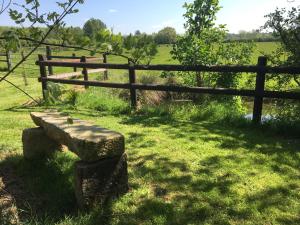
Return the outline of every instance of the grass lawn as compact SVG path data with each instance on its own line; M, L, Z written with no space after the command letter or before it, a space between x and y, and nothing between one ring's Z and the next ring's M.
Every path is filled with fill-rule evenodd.
M77 208L73 188L73 163L79 159L67 151L57 153L55 160L42 162L29 162L23 159L21 137L22 129L34 127L29 115L30 111L43 111L45 107L32 107L26 104L27 98L5 83L0 83L0 176L5 190L9 191L14 198L22 221L26 224L122 224L126 225L169 224L300 224L300 153L299 148L300 140L276 135L271 131L248 127L240 127L222 124L207 120L192 121L175 119L169 116L160 116L156 114L140 114L132 113L120 115L100 110L96 111L83 108L71 109L65 107L61 108L76 118L87 120L104 127L120 132L125 135L129 166L129 177L130 191L119 199L111 202L105 208L96 208L88 213L80 213ZM28 79L30 86L24 87L22 78L17 74L9 79L24 88L36 98L41 96L40 84L36 80L37 74L32 74Z

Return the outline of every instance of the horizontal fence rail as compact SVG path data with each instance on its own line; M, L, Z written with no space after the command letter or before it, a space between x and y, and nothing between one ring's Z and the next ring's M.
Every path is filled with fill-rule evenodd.
M225 95L229 95L249 97L255 97L255 90L242 90L219 88L209 88L197 87L175 86L162 85L148 84L133 84L131 85L127 83L113 83L94 81L69 80L64 79L50 78L40 78L39 81L46 81L56 83L77 85L81 86L85 85L86 86L105 87L121 89L129 89L132 87L138 90L163 91L174 92L191 93L208 94ZM300 100L300 93L294 92L265 91L264 92L263 97L268 98L289 99Z
M263 99L266 98L293 99L300 100L300 92L264 91L265 85L266 74L300 75L300 67L275 67L267 66L267 57L259 57L257 66L206 66L198 65L194 66L176 65L144 65L120 64L98 63L89 62L86 60L83 62L71 62L51 60L46 60L44 56L39 56L39 60L35 64L40 66L41 76L38 80L42 83L43 89L43 94L47 87L47 82L61 83L64 84L80 85L88 87L90 86L112 88L126 89L130 90L131 102L132 107L136 107L137 103L137 97L136 90L162 91L173 92L178 92L220 95L226 95L241 96L254 97L253 122L257 124L261 122L263 103ZM256 83L255 90L241 90L226 88L189 87L187 86L171 85L149 84L142 84L136 83L136 70L161 71L171 71L194 72L207 72L226 73L256 73ZM46 67L58 67L81 68L83 69L83 74L87 74L87 69L108 69L129 70L129 83L113 83L96 81L82 80L70 80L47 77Z
M53 56L52 54L51 58L54 59L80 59L83 57L73 56ZM85 58L90 59L100 59L98 60L102 59L103 61L103 58L97 57L92 57L90 56Z
M276 66L272 67L268 66L199 66L171 65L139 65L117 64L91 63L89 62L85 63L79 62L68 62L56 61L53 60L49 61L36 62L36 65L44 66L67 67L72 67L94 69L101 69L99 68L108 69L120 69L127 70L131 68L135 70L140 70L163 71L167 71L190 72L214 72L223 73L221 72L230 73L239 73L243 72L250 73L255 73L260 72L278 74L300 74L300 67L284 67Z

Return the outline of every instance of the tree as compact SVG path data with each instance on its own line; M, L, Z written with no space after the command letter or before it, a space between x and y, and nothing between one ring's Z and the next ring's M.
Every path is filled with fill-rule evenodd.
M158 52L156 43L154 41L153 37L149 35L145 34L138 35L137 37L131 34L124 38L124 43L123 45L133 62L137 64L139 63L143 63L150 64L153 59Z
M142 34L140 30L136 30L135 32L135 36L140 36Z
M134 47L135 43L135 37L130 33L129 35L124 37L124 42L123 44L125 49L129 51L130 50Z
M274 52L270 54L266 54L269 60L273 65L282 66L300 66L300 6L296 7L289 10L285 9L277 9L272 13L266 15L267 21L263 28L269 31L270 30L273 32L274 36L280 39L280 45ZM300 112L300 106L299 102L284 100L278 100L276 103L276 119L287 124L299 124ZM280 74L281 75L274 74L267 76L267 79L272 80L272 83L276 82L276 86L277 90L291 88L295 88L299 89L300 85L300 78L296 75L293 76L289 75L287 76Z
M97 33L102 30L106 29L106 24L99 19L90 18L84 25L83 28L84 34L90 38L90 39L94 39Z
M244 43L239 45L232 43L225 43L225 40L227 32L225 25L215 26L216 14L220 9L218 0L194 0L194 3L185 3L184 6L186 12L184 16L186 20L185 26L186 32L184 36L178 38L177 42L174 44L172 52L173 58L178 60L181 64L188 65L201 65L230 64L242 64L249 63L251 54L253 50L253 44ZM185 82L190 85L203 86L208 85L224 87L235 86L237 85L238 74L229 74L225 76L222 74L214 74L197 72L195 77L194 73L188 73L185 77Z
M177 36L176 31L174 28L170 27L167 27L159 31L155 37L155 42L158 44L174 44L176 41Z
M266 15L267 21L263 28L267 30L271 30L274 36L280 39L280 46L271 54L267 55L272 64L277 65L283 65L290 66L288 65L299 66L300 64L300 6L299 6L288 11L285 9L277 9L272 13ZM277 81L278 85L278 89L286 85L290 85L292 80L300 87L300 81L299 77L295 76L286 76L274 75L269 77Z
M97 43L96 48L99 48L104 51L108 53L121 54L122 54L123 50L123 38L120 32L118 35L113 34L113 32L107 29L104 30L102 30L97 33L96 38Z

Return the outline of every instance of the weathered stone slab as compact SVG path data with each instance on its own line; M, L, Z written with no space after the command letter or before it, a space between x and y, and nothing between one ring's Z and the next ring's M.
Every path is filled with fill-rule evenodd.
M118 197L121 195L126 193L129 189L128 184L127 159L127 155L123 154L121 157L117 157L109 159L103 159L96 162L90 163L85 162L81 161L75 163L75 192L78 204L81 209L87 209L91 208L95 204L104 204L107 200Z
M48 137L45 132L43 128L29 128L31 129L26 129L24 130L22 135L23 149L23 154L26 159L32 159L47 158L52 157L56 150L60 150L61 149L61 145L56 142Z
M90 124L85 121L80 120L76 119L72 119L69 117L56 112L48 112L44 113L37 112L31 113L31 117L36 125L42 127L50 138L63 145L66 145L69 149L71 151L78 155L83 161L88 161L90 162L105 158L112 157L120 156L124 153L125 149L125 142L124 137L122 134L97 126Z

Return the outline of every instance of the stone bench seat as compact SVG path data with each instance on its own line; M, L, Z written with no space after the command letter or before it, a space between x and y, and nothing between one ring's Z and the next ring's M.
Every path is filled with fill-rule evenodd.
M57 112L34 112L30 114L33 121L38 127L25 129L22 136L24 157L28 160L32 160L41 158L53 156L53 153L64 145L71 151L78 155L81 160L75 163L74 180L75 193L78 205L82 209L90 208L95 204L104 204L107 200L116 198L128 191L127 156L125 152L125 140L122 134L94 125L82 120L74 119Z
M113 157L120 156L124 153L125 149L125 145L124 136L120 133L96 126L84 121L76 119L72 119L68 116L65 116L59 113L55 112L47 112L45 113L35 112L30 114L32 119L36 125L43 128L47 136L57 142L68 147L70 151L74 152L81 160L89 162L96 161L100 159Z

